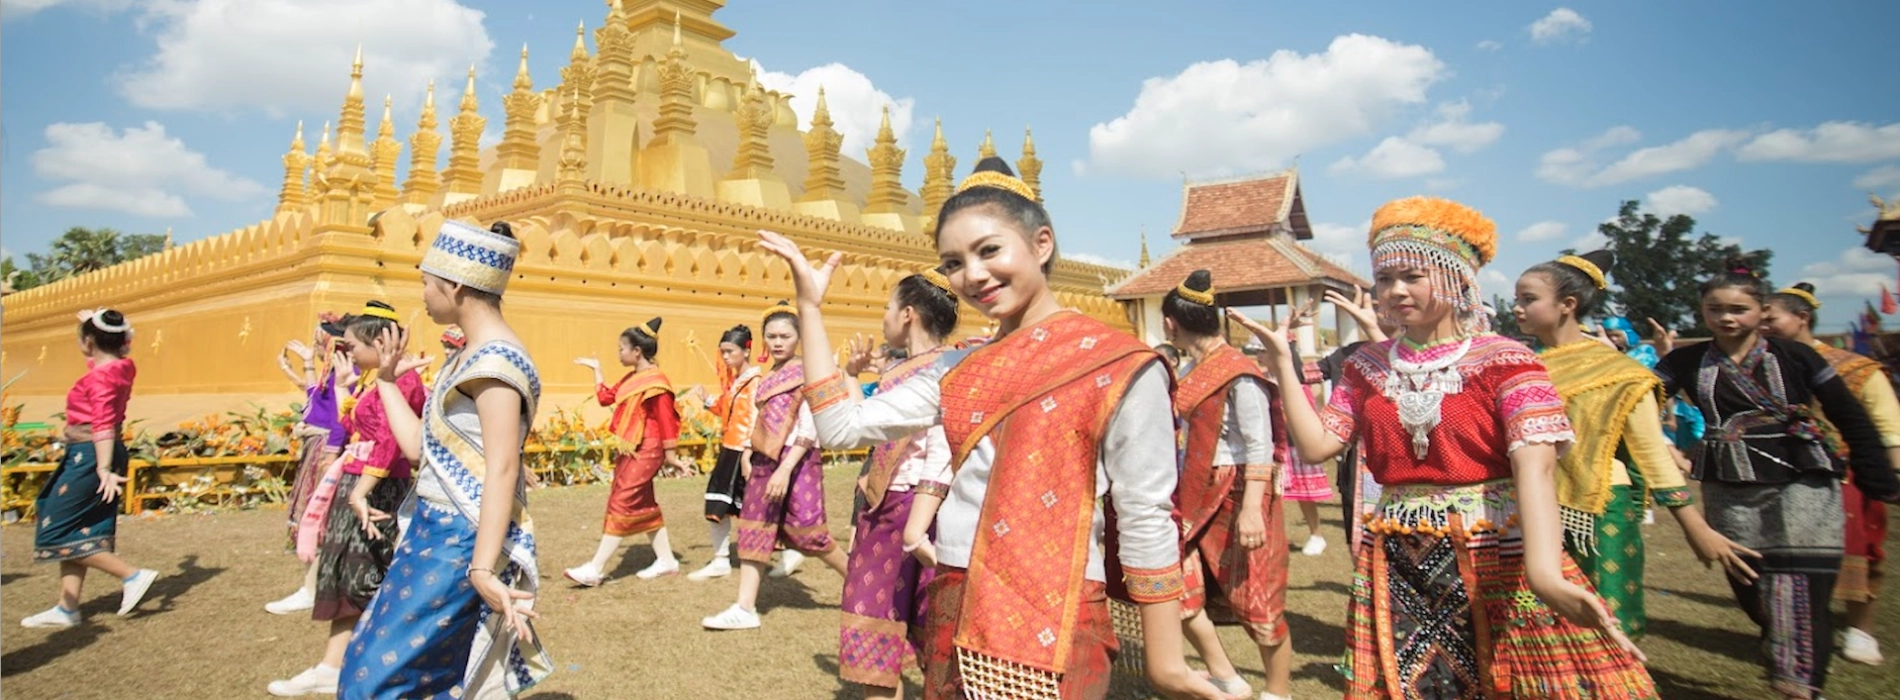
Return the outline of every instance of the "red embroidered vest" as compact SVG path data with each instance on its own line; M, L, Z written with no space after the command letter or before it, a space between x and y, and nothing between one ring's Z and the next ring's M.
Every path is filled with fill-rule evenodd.
M1213 460L1223 430L1229 386L1248 378L1266 384L1266 378L1254 361L1232 347L1224 344L1200 362L1181 379L1174 396L1174 412L1187 421L1187 446L1183 469L1177 490L1177 515L1182 520L1184 545L1193 542L1204 530L1239 477L1237 469L1215 470Z

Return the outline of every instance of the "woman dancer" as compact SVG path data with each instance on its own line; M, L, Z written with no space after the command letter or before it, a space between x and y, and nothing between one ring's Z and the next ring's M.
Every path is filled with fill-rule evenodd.
M842 679L861 685L866 698L901 698L902 675L907 655L922 659L920 645L925 627L924 590L934 572L914 553L928 545L929 529L951 481L948 444L940 427L877 446L872 452L861 491L867 505L857 517L843 594L840 661ZM958 303L945 276L934 269L900 279L886 305L882 321L884 344L905 349L906 360L881 371L877 389L885 393L915 378L945 351L945 339L958 323ZM853 377L876 357L871 340L851 344L846 377Z
M63 438L66 446L59 466L47 479L36 501L35 562L60 564L60 586L55 607L22 619L24 628L65 628L84 621L78 607L88 569L97 569L120 580L124 586L118 615L126 615L135 609L159 574L153 569L136 569L116 555L116 519L129 456L121 438L126 410L137 369L128 355L133 327L119 311L101 308L79 314L78 344L89 368L68 393Z
M1346 361L1367 344L1383 342L1399 330L1385 316L1377 312L1372 296L1356 286L1351 298L1333 290L1324 291L1323 298L1334 306L1335 313L1344 313L1353 318L1363 338L1336 349L1325 357L1308 365L1303 378L1309 385L1339 381ZM1363 518L1373 512L1381 496L1382 488L1368 473L1360 446L1354 442L1337 461L1335 483L1341 494L1342 520L1350 547L1356 550L1363 530L1358 525ZM1308 314L1296 310L1288 316L1286 331L1290 341L1295 337L1291 333L1306 322ZM1298 345L1292 342L1289 347L1294 356L1300 356Z
M1606 250L1578 256L1566 256L1531 267L1516 282L1514 314L1520 331L1534 336L1578 438L1559 461L1556 482L1557 501L1561 509L1565 550L1584 572L1632 641L1645 635L1644 544L1641 527L1647 502L1671 509L1696 555L1706 564L1720 562L1730 577L1754 576L1741 557L1760 555L1735 545L1709 527L1698 510L1661 427L1660 383L1647 366L1583 333L1580 320L1594 313L1606 292L1613 256Z
M730 377L710 407L721 419L721 446L706 488L704 514L709 523L713 557L706 566L687 575L688 580L701 581L724 577L731 573L730 554L732 520L740 513L749 466L749 442L755 416L754 393L762 375L759 368L749 363L753 333L741 323L723 333L718 346L723 366L722 378Z
M761 327L773 367L756 389L757 412L751 435L750 469L738 523L738 553L742 564L736 604L701 621L704 628L720 630L757 629L761 623L756 610L757 591L776 543L784 543L788 557L793 550L818 557L841 574L845 574L847 559L831 539L826 518L819 445L808 405L800 392L806 378L797 354L801 321L791 306L782 302L766 310Z
M1817 697L1824 685L1835 645L1829 603L1841 562L1845 522L1841 500L1842 448L1814 410L1816 400L1845 443L1845 460L1865 497L1892 503L1900 493L1879 434L1853 393L1835 370L1808 345L1782 338L1765 338L1759 332L1769 291L1744 261L1736 260L1701 286L1701 315L1714 340L1669 351L1656 369L1669 396L1679 392L1696 402L1710 425L1702 448L1693 461L1692 478L1700 479L1709 522L1716 531L1762 555L1748 562L1760 577L1728 580L1740 606L1762 628L1764 660L1772 689L1785 698Z
M1108 612L1108 584L1121 584L1141 608L1146 673L1156 689L1171 697L1221 698L1225 695L1190 671L1181 650L1179 533L1170 514L1176 479L1173 424L1155 417L1169 415L1168 374L1156 354L1133 337L1061 307L1047 278L1056 255L1053 229L1034 192L994 157L984 159L941 208L936 242L942 269L959 296L998 322L996 336L977 348L951 351L901 385L861 401L839 373L819 314L826 288L841 258L837 253L816 270L790 239L762 231L762 247L787 260L797 287L799 309L812 333L804 336L807 390L825 446L881 444L941 425L952 451L950 464L960 470L938 514L936 542L918 547L938 564L926 594L929 619L923 660L925 697L1104 698L1116 644ZM1116 528L1108 533L1102 498L1114 508Z
M279 356L279 367L306 395L304 410L296 429L300 442L299 460L293 484L287 498L290 542L290 549L296 550L300 526L311 497L328 466L339 456L349 437L341 425L337 393L338 385L350 383L341 373L352 364L336 350L336 339L343 337L347 317L333 321L327 312L316 328L311 345L292 339L284 349L302 360L301 371L292 370L287 358ZM290 595L264 606L272 614L288 614L309 610L315 605L316 566L314 560L307 566L302 586Z
M1266 677L1265 700L1283 700L1289 696L1292 650L1284 617L1288 559L1282 500L1273 487L1285 453L1275 454L1273 425L1281 422L1270 401L1266 380L1255 361L1226 344L1210 272L1198 269L1162 299L1163 326L1169 343L1185 352L1184 371L1174 395L1174 414L1186 423L1186 455L1177 493L1177 512L1182 520L1186 590L1184 631L1202 656L1216 685L1229 694L1247 696L1252 691L1230 663L1207 608L1224 608L1238 620L1259 649Z
M585 587L598 586L605 578L606 565L624 537L649 533L656 560L635 574L642 580L679 573L679 563L671 549L662 513L654 492L654 481L663 465L679 463L676 447L679 433L679 418L670 381L654 362L658 351L657 335L663 320L656 317L637 327L628 328L619 335L619 363L633 369L614 386L605 384L597 358L579 358L574 362L593 370L598 401L603 407L618 403L609 426L617 439L617 458L601 541L593 560L564 572L567 578Z
M532 628L532 603L538 586L533 524L526 510L527 485L520 456L541 391L534 364L501 313L500 303L520 247L506 223L496 223L490 232L448 219L422 259L423 301L432 322L459 325L467 335L468 349L448 359L420 417L410 409L397 380L429 359L406 357L407 334L392 329L379 339L378 393L404 457L420 464L413 496L403 504L403 533L388 575L348 646L338 696L347 700L397 697L429 699L511 697L543 679L553 668Z
M1882 567L1888 520L1885 503L1865 497L1851 474L1841 488L1846 522L1843 559L1833 598L1845 602L1847 628L1843 634L1842 657L1859 663L1877 665L1883 661L1876 638L1871 635L1876 603L1883 576ZM1826 360L1860 402L1877 430L1891 463L1900 464L1900 410L1891 381L1880 364L1868 358L1817 341L1812 332L1820 305L1810 284L1802 282L1771 295L1761 331L1766 335L1784 338L1810 346Z
M1553 478L1558 449L1574 439L1560 399L1534 354L1517 342L1487 332L1476 273L1495 253L1494 223L1469 207L1442 199L1411 198L1385 204L1373 215L1370 243L1379 308L1403 328L1402 337L1365 347L1351 359L1323 410L1299 400L1284 401L1289 431L1302 458L1316 462L1334 457L1359 438L1372 474L1385 489L1357 552L1344 667L1348 698L1471 698L1648 699L1658 697L1641 657L1562 549ZM1285 335L1228 312L1260 337L1283 385L1299 380Z
M410 492L412 464L402 455L373 384L366 384L354 391L341 427L348 437L335 492L344 496L331 501L314 567L317 573L312 619L330 622L330 636L321 662L287 680L270 682L268 692L281 698L337 691L338 678L354 626L387 574L398 529L390 515ZM356 368L368 377L378 370L382 359L374 344L386 331L398 328L395 309L382 301L371 301L347 323L345 347ZM423 406L425 391L418 374L414 370L401 375L396 382L412 412Z

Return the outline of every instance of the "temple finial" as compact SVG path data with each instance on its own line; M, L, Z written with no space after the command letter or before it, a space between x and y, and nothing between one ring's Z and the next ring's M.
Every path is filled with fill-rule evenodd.
M520 59L517 73L513 85L516 89L523 90L532 89L532 80L529 72L528 63L528 46L524 43L520 55Z
M583 20L577 27L575 43L570 54L571 61L577 62L585 60L587 56L585 41L585 24Z

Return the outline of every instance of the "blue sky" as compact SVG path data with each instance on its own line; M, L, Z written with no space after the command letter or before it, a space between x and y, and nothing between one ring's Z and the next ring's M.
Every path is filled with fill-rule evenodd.
M1897 282L1893 261L1857 251L1854 227L1873 220L1866 194L1900 195L1900 91L1892 90L1891 29L1900 25L1900 3L1810 3L1628 2L1555 4L1475 2L918 3L736 0L715 16L738 34L726 47L761 64L769 84L805 93L822 81L851 147L867 138L879 104L893 102L909 153L904 179L917 186L934 116L966 171L986 127L1013 160L1025 126L1033 126L1050 207L1065 253L1132 263L1144 226L1156 256L1171 248L1183 179L1270 171L1298 162L1318 248L1364 269L1364 225L1380 202L1417 193L1440 194L1477 206L1498 221L1502 252L1485 285L1501 294L1517 271L1580 242L1626 198L1697 216L1703 230L1776 251L1775 282L1815 281L1827 303L1823 327L1840 328L1861 299ZM267 217L282 176L280 157L299 119L313 148L319 126L337 115L353 47L365 45L368 94L393 93L400 138L412 129L423 83L434 77L453 95L472 61L493 133L523 42L537 86L556 82L579 21L596 27L606 13L603 1L484 2L477 0L0 0L0 244L14 254L40 250L67 226L105 226L195 240Z

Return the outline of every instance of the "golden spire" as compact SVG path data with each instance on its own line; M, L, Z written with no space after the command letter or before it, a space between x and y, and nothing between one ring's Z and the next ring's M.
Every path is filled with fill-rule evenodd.
M607 20L595 32L596 56L595 60L596 78L591 98L603 102L633 102L637 96L633 83L634 66L640 61L635 54L633 35L627 26L624 8L618 0L613 0Z
M727 176L727 180L764 179L771 176L774 164L767 139L770 128L775 120L774 108L767 103L764 90L755 77L749 83L741 104L733 114L740 137L732 172Z
M164 250L169 250L174 247L172 227L168 226L165 233Z
M845 184L840 172L839 163L842 135L833 128L833 122L829 114L824 88L820 86L818 96L810 127L804 139L808 154L808 175L804 185L805 191L799 201L843 200L845 196Z
M1039 177L1043 167L1043 162L1037 157L1031 131L1026 127L1022 157L1017 162L1017 174L1022 181L1029 186L1036 196L1038 202L1042 201L1042 196L1040 190Z
M392 98L386 95L382 117L375 139L371 147L375 175L374 198L370 207L375 210L382 210L394 205L399 195L396 183L396 172L402 144L395 137L395 128L392 116Z
M583 22L577 29L575 45L570 55L570 63L560 70L562 85L562 99L575 101L575 109L563 109L558 121L564 125L570 120L585 121L592 104L592 93L596 71L594 63L587 54L585 43L585 30Z
M570 54L570 63L579 63L583 62L588 58L585 41L585 24L582 20L577 27L575 42Z
M986 129L984 138L979 147L979 160L985 158L998 156L995 148L990 130Z
M450 120L451 140L451 150L448 168L445 172L447 192L454 194L476 195L480 193L482 176L479 170L479 139L486 125L486 119L479 114L479 107L475 87L475 69L472 65L468 72L466 87L460 102L460 112Z
M934 217L953 193L956 158L950 154L942 129L941 118L937 118L935 127L935 131L930 150L924 159L925 167L925 179L921 194L923 199L926 216Z
M657 68L661 89L661 103L658 117L653 123L655 143L671 144L694 135L696 127L692 94L696 78L690 66L686 64L687 54L680 40L678 17L676 12L674 30L674 42L665 59Z
M305 188L305 170L311 158L306 152L303 136L303 124L301 120L297 124L295 135L289 149L282 158L284 169L284 177L277 207L276 213L283 213L298 210L308 205Z
M352 67L350 84L337 126L334 162L330 164L328 178L333 186L347 186L350 179L362 179L370 174L371 159L365 144L365 110L361 81L363 70L362 50L359 44Z
M533 84L528 67L528 47L524 44L521 52L518 70L513 83L514 91L503 97L505 123L502 140L496 151L501 167L507 169L534 170L538 168L539 145L536 139L535 116L540 107L541 96L533 91Z
M872 178L865 213L903 213L908 202L908 194L903 188L900 180L902 164L907 153L898 147L890 119L889 104L883 107L881 125L873 146L867 152L867 158L872 170Z
M1140 244L1139 269L1145 269L1150 265L1151 261L1145 233L1145 226L1142 226L1140 234Z
M563 117L563 143L558 164L557 178L563 190L576 191L583 186L587 164L586 157L586 139L585 130L582 126L583 117L579 112L580 108L578 95L574 94L566 101L567 105L566 113Z
M437 122L434 97L434 81L430 79L425 94L425 99L415 132L410 138L411 160L408 176L403 185L402 201L409 204L430 205L441 186L436 164L441 137L437 130Z
M326 121L323 126L319 142L310 163L310 171L305 190L307 202L315 203L326 188L325 182L329 166L333 157L330 136L330 123Z

